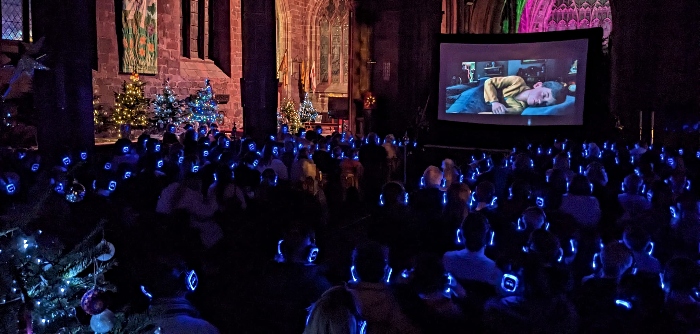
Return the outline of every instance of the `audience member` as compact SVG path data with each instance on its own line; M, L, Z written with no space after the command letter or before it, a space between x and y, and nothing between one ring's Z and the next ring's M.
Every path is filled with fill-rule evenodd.
M143 271L147 273L142 290L150 294L153 299L149 312L150 326L143 326L157 329L164 333L185 334L192 333L215 334L219 333L216 327L200 317L199 312L185 296L197 289L197 273L189 268L180 260L170 255L166 256L160 256Z
M661 265L659 261L652 256L654 245L651 241L649 234L645 231L643 227L636 225L629 225L626 229L623 235L624 244L632 251L636 269L641 273L658 274L661 272Z
M320 299L312 305L303 334L354 334L361 333L366 326L364 320L360 317L352 295L345 287L340 286L336 286L324 292Z
M391 274L391 269L387 263L386 253L379 243L367 242L357 246L353 254L353 262L352 271L353 281L347 283L347 288L352 294L362 317L367 321L367 333L420 333L420 331L402 311L399 305L387 283Z
M563 196L560 209L564 212L572 215L581 226L581 227L591 229L595 228L599 221L601 216L601 210L597 199L591 196L592 185L585 176L580 175L576 175L570 184L568 193Z
M651 208L651 204L644 196L640 195L643 185L641 177L640 177L633 173L625 177L623 184L623 193L618 196L618 200L624 211L623 219L627 219L641 215L645 211Z
M452 274L462 285L469 281L485 283L494 286L499 285L502 274L494 261L490 259L484 254L486 246L491 234L489 223L485 216L479 213L472 213L464 220L458 233L460 241L463 241L465 248L461 250L444 253L443 262L446 270Z

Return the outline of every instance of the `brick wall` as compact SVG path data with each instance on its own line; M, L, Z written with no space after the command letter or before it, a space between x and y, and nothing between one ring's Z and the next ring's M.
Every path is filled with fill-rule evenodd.
M197 27L191 28L191 35L195 38L191 44L191 58L183 57L182 44L181 21L182 9L181 0L158 0L158 75L141 75L142 81L146 82L145 91L147 97L151 98L162 91L162 86L165 79L169 77L171 85L181 99L197 92L204 84L204 79L209 78L216 94L228 94L230 98L228 104L219 106L226 116L223 128L230 129L235 121L240 129L242 125L242 113L240 87L240 79L242 75L242 62L241 11L240 0L231 0L230 10L231 14L231 77L228 76L209 59L197 59ZM129 74L120 73L117 34L117 29L121 29L121 13L115 13L115 1L97 1L97 29L98 69L93 74L96 90L101 96L101 102L107 107L114 105L114 92L120 91L122 82L129 79ZM197 23L197 2L192 0L192 25Z

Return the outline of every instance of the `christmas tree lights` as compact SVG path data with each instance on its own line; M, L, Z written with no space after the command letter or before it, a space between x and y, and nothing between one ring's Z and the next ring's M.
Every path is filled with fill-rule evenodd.
M4 320L14 318L20 320L0 323L0 332L46 334L61 333L87 333L91 330L111 328L98 332L125 333L137 333L152 320L149 316L122 309L111 311L106 291L116 292L116 287L105 280L104 274L117 265L114 245L104 240L106 221L102 220L72 249L66 249L57 237L38 229L28 229L40 218L48 200L55 194L51 185L33 199L32 207L9 214L10 220L1 223L11 222L15 226L0 230L0 283L0 307L4 312ZM79 162L67 173L71 174L83 164ZM90 324L84 323L84 317L92 315ZM17 313L10 316L9 312Z
M130 82L124 82L122 86L122 92L115 94L115 103L114 110L110 118L111 122L119 126L127 124L137 128L142 128L148 125L148 111L150 100L144 97L144 83L140 81L138 73L135 73L130 76Z
M189 112L186 104L182 101L178 100L169 83L169 79L165 79L162 95L157 93L153 102L153 116L150 120L152 126L157 129L163 131L169 123L178 126L187 119Z
M306 93L303 101L300 105L298 113L300 119L302 123L312 122L315 121L318 116L318 113L314 107L309 97L309 93Z
M285 98L282 103L278 117L281 124L287 124L291 133L296 133L297 129L301 128L303 125L300 119L298 111L296 109L293 101L287 98Z
M93 116L95 132L97 133L106 131L110 125L110 121L109 116L103 105L101 104L100 99L100 94L99 96L96 91L93 94Z
M218 104L215 99L215 95L208 79L205 79L205 86L197 92L196 96L190 99L188 104L190 109L189 121L199 122L201 124L219 123L223 122L223 114L218 109Z

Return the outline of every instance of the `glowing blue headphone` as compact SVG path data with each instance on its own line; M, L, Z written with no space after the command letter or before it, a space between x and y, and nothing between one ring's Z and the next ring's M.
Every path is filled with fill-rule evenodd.
M198 276L194 270L186 270L178 275L178 278L183 279L185 284L186 289L191 292L194 292L198 286L199 281ZM147 290L145 286L141 284L140 288L141 292L150 300L153 299L153 295L149 292ZM185 278L179 278L183 276Z
M144 285L141 285L140 288L141 292L150 300L153 299L153 295L147 291Z
M507 293L515 293L517 290L520 284L519 279L516 275L505 273L507 274L504 274L501 280L501 288Z
M537 197L536 200L536 206L540 208L544 208L545 206L545 199L542 197Z
M37 163L33 163L35 164L32 164L31 169L32 172L37 172L39 170L40 166L41 165Z
M113 165L109 162L108 162L104 164L104 169L107 170L111 170L112 166Z
M680 213L676 207L677 206L670 206L670 212L673 220L674 219L680 219Z
M8 195L10 195L14 194L16 190L16 186L14 184L10 183L8 183L7 185L6 183L5 189Z
M70 157L66 156L64 158L63 156L62 163L66 166L67 166L71 164L71 160Z
M108 189L109 191L113 191L115 190L117 185L116 181L112 181L114 180L110 181L108 185Z
M87 156L87 152L81 152L80 155L81 160L87 160L88 154Z
M616 299L615 302L616 306L618 306L624 308L628 310L632 309L632 305L631 302L623 299Z
M131 177L132 175L131 171L125 171L123 178L123 179L127 179Z
M128 153L130 149L128 145L127 146L123 146L122 149L122 153Z
M195 271L194 270L190 270L185 273L186 285L188 290L192 292L195 291L198 285L198 277Z
M393 181L386 184L392 183L396 184L400 186L403 193L403 204L408 206L409 202L409 195L408 193L403 186L403 185L395 181ZM380 206L384 206L385 204L383 192L383 188L382 190L382 194L380 194L380 198L379 203Z
M383 280L387 283L389 283L393 272L393 269L387 264L385 267L385 275ZM357 282L360 281L357 274L354 263L350 269L351 273L351 277L353 282ZM403 278L403 274L402 272L402 276Z
M318 247L315 245L315 241L311 238L311 245L307 246L304 252L305 252L306 258L307 263L311 264L316 261L319 251ZM277 253L278 257L277 258L280 262L284 261L284 257L282 251L282 245L284 241L283 239L278 241L277 248Z

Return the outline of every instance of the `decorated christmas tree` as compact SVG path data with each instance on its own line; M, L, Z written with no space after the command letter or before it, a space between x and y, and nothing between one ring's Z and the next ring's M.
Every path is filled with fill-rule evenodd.
M223 114L218 109L218 104L215 99L215 95L213 92L209 79L205 79L205 86L197 92L196 96L192 97L188 103L190 110L189 121L204 123L221 123L223 120Z
M36 228L30 228L39 217L51 197L58 194L70 203L81 202L85 195L85 187L75 182L59 193L51 186L34 198L31 206L2 217L0 224L7 227L0 230L0 305L0 333L87 333L92 331L99 333L135 333L151 320L144 314L125 312L121 309L110 310L109 292L116 292L116 287L105 280L104 274L117 265L114 245L104 239L105 220L101 221L71 249L66 249L60 238Z
M111 122L118 126L128 124L135 128L142 128L148 125L148 110L150 102L144 95L144 83L140 81L138 73L134 73L130 78L130 82L124 82L122 86L122 92L115 94L115 103L114 110L110 118Z
M110 124L109 114L100 101L100 94L99 96L96 91L93 94L93 116L95 132L98 133L106 131L109 128Z
M152 127L159 130L164 130L168 124L172 124L179 125L187 119L188 112L186 104L180 100L178 100L169 83L169 79L165 80L162 94L156 94L155 98L153 101L153 116L150 120Z
M295 107L295 105L293 101L287 98L285 98L282 103L282 106L278 115L278 122L282 124L287 124L291 133L296 133L297 129L303 126L303 125L300 119L299 114Z
M308 93L306 93L303 101L300 105L298 113L301 123L311 122L315 121L318 115L318 113L313 106Z

